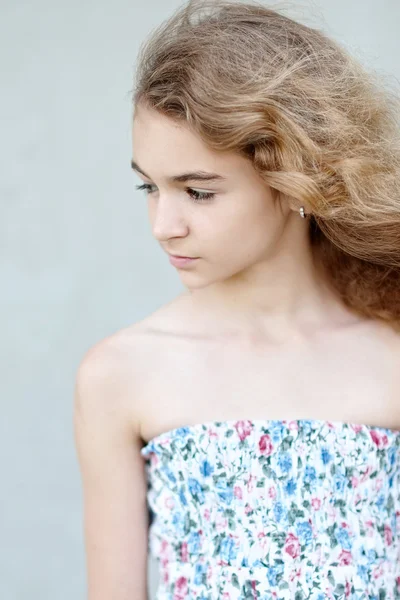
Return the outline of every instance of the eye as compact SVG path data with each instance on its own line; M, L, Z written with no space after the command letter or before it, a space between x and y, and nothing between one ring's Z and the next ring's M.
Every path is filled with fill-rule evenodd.
M202 192L195 190L191 188L185 188L185 190L194 202L203 202L212 199L215 195L215 193L206 192ZM138 185L136 187L137 190L144 190L148 194L153 193L152 187L154 187L149 184L144 184Z
M207 192L203 192L197 191L191 188L185 188L186 191L191 197L194 202L204 202L204 201L212 199L215 195L215 193Z

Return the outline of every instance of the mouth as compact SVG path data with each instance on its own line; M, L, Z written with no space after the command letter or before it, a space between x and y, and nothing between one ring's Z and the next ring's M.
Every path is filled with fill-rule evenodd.
M192 264L197 261L199 257L187 257L172 255L170 253L169 258L171 264L177 267L184 267L188 266Z
M170 254L169 252L169 256L174 257L172 258L189 259L194 259L198 257L194 257L178 255Z

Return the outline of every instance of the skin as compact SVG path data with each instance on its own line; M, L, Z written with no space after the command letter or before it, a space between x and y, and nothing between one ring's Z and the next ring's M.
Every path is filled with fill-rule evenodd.
M396 369L400 337L380 322L360 317L345 306L329 283L322 267L316 260L309 240L307 219L300 218L299 203L266 185L249 160L235 153L218 153L210 149L188 128L154 111L141 106L136 108L132 127L133 157L136 174L147 188L148 213L153 236L165 252L198 258L187 269L175 267L187 291L133 327L134 335L140 349L140 373L149 373L142 388L141 436L145 440L177 426L219 419L306 417L396 426L400 421ZM194 171L214 172L225 177L221 182L172 182L171 176ZM213 197L202 202L193 202L191 190L212 193ZM243 407L243 397L247 397L245 413Z
M299 337L340 324L359 322L359 318L350 313L342 304L328 284L321 269L316 265L308 237L308 221L300 217L299 210L300 204L268 187L248 160L233 153L215 153L190 131L156 112L137 108L133 124L133 159L149 177L137 173L144 183L150 186L147 193L149 217L154 238L166 252L187 256L200 257L189 269L177 269L183 285L189 290L194 305L227 332L234 326L237 335L260 339ZM209 183L192 181L184 184L170 183L168 175L195 170L216 172L226 178L225 182ZM213 192L216 196L201 203L194 202L185 190L188 185L199 191Z

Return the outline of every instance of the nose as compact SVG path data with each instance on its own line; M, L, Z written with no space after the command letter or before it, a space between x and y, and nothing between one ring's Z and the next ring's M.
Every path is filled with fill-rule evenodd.
M187 235L187 223L184 215L184 211L177 198L169 197L160 195L156 205L153 205L153 210L151 211L152 231L154 238L159 241L162 242L174 237L183 237Z

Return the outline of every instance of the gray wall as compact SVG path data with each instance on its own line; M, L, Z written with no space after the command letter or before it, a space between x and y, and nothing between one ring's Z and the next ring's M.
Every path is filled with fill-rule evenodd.
M80 478L73 444L72 407L74 376L81 357L92 344L116 330L144 317L183 290L178 275L150 234L144 195L134 191L135 176L131 172L130 94L134 64L139 45L150 30L181 4L175 0L93 1L71 0L65 2L0 0L1 127L2 134L0 178L1 202L0 234L1 398L4 413L1 423L0 598L11 600L85 600L85 577ZM311 3L304 1L291 13L309 24L317 24L345 44L370 65L398 77L400 6L399 0L323 0ZM155 589L154 565L150 564L151 591Z

